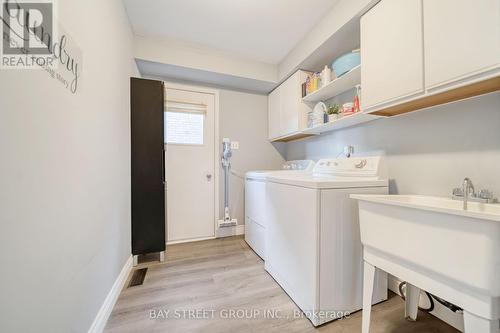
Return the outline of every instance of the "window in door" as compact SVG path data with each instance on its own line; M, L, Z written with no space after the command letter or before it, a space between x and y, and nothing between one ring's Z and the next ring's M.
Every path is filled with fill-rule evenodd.
M172 144L199 145L204 145L204 123L206 112L206 106L201 104L195 104L183 102L171 101L167 101L167 105L165 115L165 144Z

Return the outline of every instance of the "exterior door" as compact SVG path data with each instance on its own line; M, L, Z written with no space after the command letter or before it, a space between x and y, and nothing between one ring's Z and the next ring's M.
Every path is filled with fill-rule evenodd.
M165 131L166 157L167 237L168 243L210 238L215 237L215 112L215 96L212 94L186 90L166 88Z

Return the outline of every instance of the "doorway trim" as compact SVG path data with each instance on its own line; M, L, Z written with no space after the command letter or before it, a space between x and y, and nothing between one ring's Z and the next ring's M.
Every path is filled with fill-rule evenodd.
M219 212L219 188L220 176L219 146L220 142L219 129L219 98L220 90L216 89L199 86L177 83L169 81L164 81L164 89L174 89L214 95L214 138L215 142L214 147L214 196L214 214L213 218L214 228L214 236L197 239L180 240L171 242L166 241L169 245L181 243L211 239L217 238ZM168 229L168 222L166 219L166 226Z

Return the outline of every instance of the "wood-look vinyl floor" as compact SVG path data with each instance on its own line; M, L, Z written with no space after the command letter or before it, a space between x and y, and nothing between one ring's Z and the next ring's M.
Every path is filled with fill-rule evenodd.
M182 333L197 332L209 333L216 332L264 332L301 332L334 333L361 332L361 312L356 312L348 318L335 321L316 328L306 318L296 317L301 313L295 304L264 269L263 261L248 247L243 238L238 236L227 238L168 246L164 263L148 262L140 264L137 268L148 267L148 271L143 285L123 289L105 329L105 333L139 332L143 333L156 332ZM428 314L419 311L418 321L413 323L404 320L404 302L392 293L390 299L373 307L371 333L455 333L460 332L445 323Z

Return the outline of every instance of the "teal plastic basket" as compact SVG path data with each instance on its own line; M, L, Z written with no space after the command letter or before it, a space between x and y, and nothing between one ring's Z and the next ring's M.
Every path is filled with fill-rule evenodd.
M339 77L348 72L355 67L359 65L360 65L361 61L360 52L351 52L338 57L332 64L332 68L334 71L336 76Z

